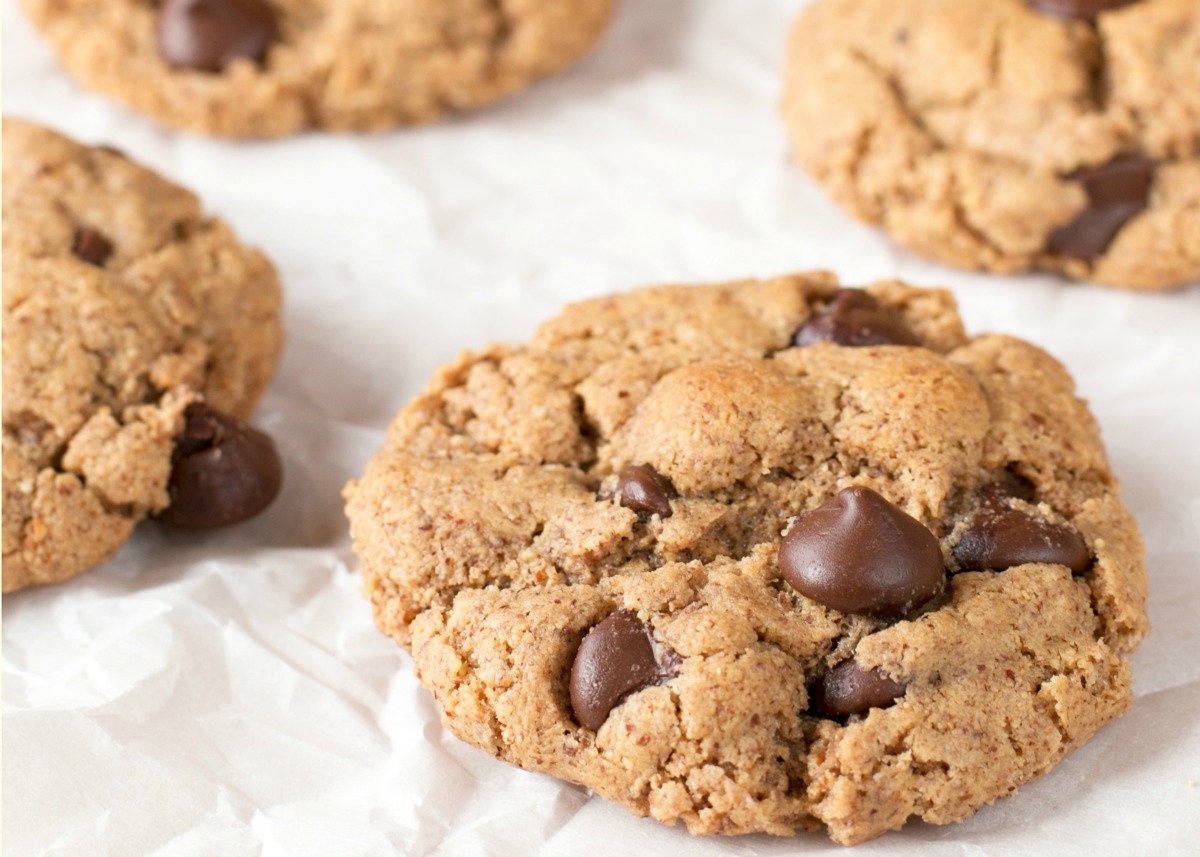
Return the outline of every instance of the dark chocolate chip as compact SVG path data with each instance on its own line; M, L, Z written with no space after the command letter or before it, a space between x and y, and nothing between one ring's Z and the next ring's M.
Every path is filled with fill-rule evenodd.
M219 72L235 59L244 58L260 63L276 37L277 27L275 14L270 5L262 0L164 0L157 16L157 38L160 54L171 66L210 72Z
M113 245L103 234L96 230L85 227L76 231L71 250L74 255L86 263L102 268L113 252Z
M1101 13L1137 2L1139 0L1027 0L1030 6L1037 10L1046 14L1061 18L1094 21Z
M839 664L823 675L811 690L811 709L821 717L834 718L863 713L872 708L887 708L906 693L906 684L895 681L885 676L878 669L864 670L852 659Z
M572 666L570 678L570 700L576 720L586 728L597 730L606 720L610 711L626 696L642 688L665 680L673 675L678 657L664 656L661 664L656 656L650 628L631 611L621 610L612 614L592 628L580 644Z
M1027 563L1046 563L1063 565L1077 573L1086 570L1091 560L1086 542L1076 531L1068 527L1043 521L1022 511L985 503L973 516L952 552L962 570L1001 570Z
M781 574L797 591L816 602L842 612L867 614L883 617L898 617L938 595L946 578L939 543L929 529L869 488L855 486L843 490L820 507L800 517L783 540L778 561Z
M1116 235L1127 222L1146 208L1154 176L1155 166L1153 162L1140 156L1133 155L1120 157L1102 166L1081 170L1073 178L1082 183L1088 199L1088 207L1070 223L1055 230L1051 235L1048 247L1054 253L1087 261L1095 260L1106 251Z
M867 292L857 289L840 289L821 312L806 322L796 333L793 341L796 346L804 346L826 341L846 346L867 346L891 344L917 346L922 344L898 312L881 304Z
M235 524L253 517L265 509L277 496L282 480L282 465L274 444L269 436L243 422L198 402L186 407L184 431L176 438L168 487L170 506L158 515L158 520L173 527L188 529L209 529Z
M662 518L667 518L673 513L669 501L678 495L670 480L648 465L627 465L619 472L617 490L621 505L639 513L657 514Z

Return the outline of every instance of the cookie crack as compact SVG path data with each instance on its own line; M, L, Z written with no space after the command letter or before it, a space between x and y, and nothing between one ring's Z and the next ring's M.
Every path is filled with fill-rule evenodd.
M493 57L501 52L511 38L515 28L517 18L515 14L510 12L504 0L486 0L488 8L497 22L489 40L491 50Z
M950 148L942 138L931 129L924 117L925 110L951 108L968 109L974 106L990 87L999 82L1002 74L1005 36L1010 28L999 22L992 32L988 47L987 62L988 85L976 88L959 98L928 101L923 109L915 105L905 91L898 77L879 64L866 49L854 44L845 46L845 54L889 90L895 105L934 152L949 152ZM1093 81L1089 98L1092 113L1102 115L1108 111L1109 90L1108 61L1108 38L1098 24L1090 23L1085 25L1094 39L1098 58L1097 62L1089 68L1089 76ZM969 147L963 151L992 162L1015 167L1023 170L1029 168L1029 163L1019 158ZM1059 178L1069 179L1074 169L1054 171ZM870 131L881 130L876 126L871 126Z
M950 150L942 139L929 128L920 112L909 100L898 80L859 49L851 47L849 55L889 90L896 106L934 153L949 154ZM951 163L949 173L951 182L950 197L951 211L956 224L994 256L1002 258L1005 254L993 238L971 221L965 207L957 173ZM873 125L864 129L857 142L853 171L858 177L875 136L884 132L877 126ZM973 155L998 163L1027 168L1026 164L1012 158L1005 158L990 152L973 151ZM999 39L996 38L990 62L996 66L992 72L997 74L1000 57ZM967 107L979 94L962 103L948 105ZM871 206L873 210L880 211L880 206Z
M848 52L851 59L860 65L879 82L886 87L891 94L895 104L914 128L921 132L928 142L940 149L945 149L944 143L929 129L919 111L910 101L896 77L880 65L870 56L858 47L851 47ZM960 106L954 103L949 106Z
M1109 76L1109 56L1110 52L1107 35L1097 21L1085 22L1095 40L1096 53L1096 62L1090 70L1090 80L1091 96L1093 103L1100 113L1108 112L1112 94L1111 82Z

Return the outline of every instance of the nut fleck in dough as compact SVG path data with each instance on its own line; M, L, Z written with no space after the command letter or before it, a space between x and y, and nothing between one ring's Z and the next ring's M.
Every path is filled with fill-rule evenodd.
M1141 0L1100 14L1094 22L1042 13L1023 0L817 0L795 21L787 63L783 113L795 157L839 204L864 221L881 225L899 244L947 264L1002 273L1042 270L1130 289L1163 289L1200 279L1200 7L1195 0Z
M636 812L704 834L790 833L822 825L840 843L857 843L919 816L935 824L958 820L1049 769L1131 704L1130 652L1146 632L1144 552L1136 524L1119 500L1097 427L1062 366L1040 349L1009 336L965 336L950 293L884 282L860 292L840 290L831 275L810 274L701 287L665 286L576 304L540 328L529 345L464 354L398 415L383 447L345 493L353 538L378 625L413 653L419 677L434 694L453 734L511 763L582 784ZM861 560L907 594L856 615L823 605L825 589L868 604L846 586L846 558L862 542ZM795 544L826 532L838 538L803 551ZM894 535L875 549L863 541L888 526ZM1087 566L1073 574L1079 538L1086 546ZM886 567L894 553L907 555L898 572ZM829 525L804 517L820 507Z
M173 440L183 430L185 409L198 399L235 416L248 417L274 370L281 349L280 286L273 267L259 252L241 246L225 222L203 216L196 197L106 147L89 148L31 123L8 119L3 125L3 591L71 578L113 555L139 520L168 506Z
M375 130L435 120L451 111L473 108L512 94L578 60L601 37L611 15L613 0L172 0L157 5L138 0L23 0L24 6L69 71L84 84L170 126L196 132L235 137L279 137L310 128L329 130ZM179 33L189 5L203 6L224 27L226 46L195 46L200 37Z

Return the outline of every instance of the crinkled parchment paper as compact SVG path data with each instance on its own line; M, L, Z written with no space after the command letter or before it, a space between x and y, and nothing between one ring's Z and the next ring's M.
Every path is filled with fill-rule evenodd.
M6 598L3 607L3 846L6 855L265 855L692 855L839 852L820 835L701 840L626 813L576 788L511 768L449 737L403 652L374 630L357 582L338 493L381 441L387 421L439 366L467 347L522 338L566 301L641 284L702 281L825 267L853 282L886 276L954 287L971 330L1009 331L1043 345L1066 362L1099 416L1113 461L1148 542L1153 633L1134 658L1138 696L1133 711L1041 779L961 825L939 828L917 823L853 850L853 855L1183 854L1200 842L1200 308L1200 289L1140 297L1038 277L996 278L959 273L920 261L838 212L788 161L776 108L785 26L800 4L783 0L626 0L611 35L584 64L500 106L438 126L368 137L310 135L284 142L237 144L172 134L83 90L61 73L14 1L3 4L4 108L92 141L112 142L193 189L279 264L286 285L289 343L281 370L256 418L280 440L287 469L284 497L260 520L208 537L168 534L146 524L116 560L65 585Z

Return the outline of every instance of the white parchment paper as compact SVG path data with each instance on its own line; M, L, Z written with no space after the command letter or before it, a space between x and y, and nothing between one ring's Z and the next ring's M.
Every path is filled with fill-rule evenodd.
M187 186L276 261L285 280L289 342L281 370L256 417L281 443L287 471L284 496L265 516L237 529L194 538L143 527L116 560L63 586L11 596L3 604L3 848L5 855L264 855L742 855L840 852L819 835L700 840L640 818L549 778L515 770L449 737L412 674L410 658L374 629L357 583L338 491L380 443L386 423L437 367L466 347L522 338L566 301L642 284L699 281L826 267L852 283L886 276L954 287L971 330L1004 330L1042 344L1066 362L1093 406L1148 545L1153 633L1136 655L1137 700L1132 711L1045 777L961 825L941 828L915 823L854 850L857 855L1196 854L1200 823L1200 289L1141 297L1039 277L997 278L960 273L918 260L840 213L788 161L776 107L786 24L802 3L785 0L626 0L611 35L584 64L502 105L434 127L367 137L310 135L282 142L237 144L174 134L80 89L63 74L13 1L3 6L3 108L93 142L112 142Z

